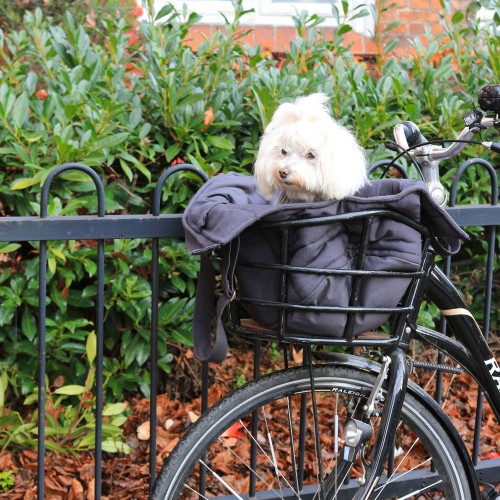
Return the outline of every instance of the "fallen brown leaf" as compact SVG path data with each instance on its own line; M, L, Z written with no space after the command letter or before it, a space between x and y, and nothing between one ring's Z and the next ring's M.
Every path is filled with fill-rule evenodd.
M143 440L149 440L150 438L150 422L148 421L144 421L137 429L137 435L138 439Z
M77 479L73 478L71 486L68 495L68 500L83 500L84 498L84 489L82 485Z

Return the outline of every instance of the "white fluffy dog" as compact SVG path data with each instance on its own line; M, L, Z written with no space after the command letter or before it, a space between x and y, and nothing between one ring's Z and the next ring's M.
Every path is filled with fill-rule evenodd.
M324 93L317 93L299 98L293 102L280 105L275 112L261 139L260 145L254 168L258 188L263 197L270 200L278 192L282 193L276 202L281 203L307 202L325 200L339 200L352 195L367 182L365 154L353 134L334 120L327 108L328 98Z

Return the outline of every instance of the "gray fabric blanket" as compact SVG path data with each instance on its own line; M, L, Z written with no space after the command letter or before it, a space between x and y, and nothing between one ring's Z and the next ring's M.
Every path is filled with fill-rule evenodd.
M453 240L458 249L458 239L468 237L442 209L433 202L423 182L404 180L387 180L373 181L354 196L340 201L331 201L277 205L263 199L257 191L253 177L229 172L212 178L194 195L183 216L188 251L195 254L205 254L219 247L225 247L227 259L237 261L225 263L222 282L226 296L231 296L233 284L232 270L236 265L235 272L240 296L252 299L276 301L279 296L279 272L248 267L242 263L278 263L280 258L280 243L279 230L254 226L257 221L268 222L319 217L375 209L389 209L400 213L428 227L435 236ZM333 269L352 269L360 239L362 224L352 222L297 228L290 233L288 263L293 266ZM370 242L364 268L371 270L414 271L418 269L421 259L421 235L414 229L390 219L377 219L371 227L369 238ZM292 272L289 276L287 287L287 303L302 305L347 306L351 290L351 276L312 275ZM287 314L286 325L288 331L336 337L342 337L347 317L345 314L290 310ZM361 307L395 307L408 287L409 279L371 277L362 280ZM265 327L277 328L279 311L273 308L243 304L250 316ZM387 317L380 314L358 314L355 321L354 334L379 327ZM238 251L229 250L229 243L238 241Z
M462 239L467 238L467 234L461 230L446 212L434 203L423 181L397 180L387 179L375 181L364 187L355 196L339 201L331 201L277 205L262 198L258 192L253 177L235 173L217 175L200 188L187 207L182 219L186 235L186 241L189 252L195 254L204 253L219 247L231 241L245 229L260 220L282 220L292 217L296 218L315 217L375 208L388 208L402 213L428 226L436 236Z

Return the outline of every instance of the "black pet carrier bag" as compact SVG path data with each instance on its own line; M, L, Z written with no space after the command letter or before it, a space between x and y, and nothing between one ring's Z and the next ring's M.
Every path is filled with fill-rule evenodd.
M444 252L455 252L459 246L459 238L467 237L444 211L432 201L422 181L388 180L375 181L361 189L356 196L339 201L274 205L265 200L258 194L253 177L236 174L225 174L213 178L198 191L186 210L183 219L189 252L201 254L201 267L196 298L193 331L196 355L201 359L219 362L227 355L226 330L255 337L297 342L328 343L350 343L364 333L376 330L392 315L403 316L413 312L412 300L429 271L430 260L425 258L430 244ZM210 328L218 272L220 276L215 339L211 341ZM216 273L210 254L216 249L221 269ZM435 240L438 236L447 239L448 250Z

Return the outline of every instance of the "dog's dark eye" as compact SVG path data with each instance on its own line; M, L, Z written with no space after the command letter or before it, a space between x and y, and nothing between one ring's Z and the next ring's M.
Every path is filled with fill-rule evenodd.
M315 159L316 157L314 153L313 152L309 152L307 155L307 158L310 159Z
M283 155L287 155L287 151L284 149L282 149L281 152Z

